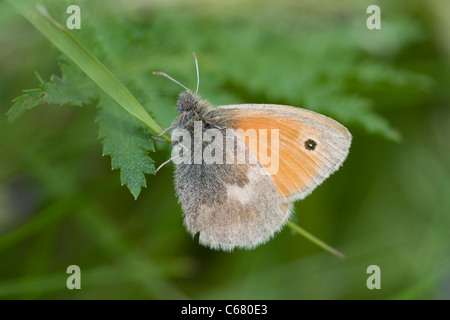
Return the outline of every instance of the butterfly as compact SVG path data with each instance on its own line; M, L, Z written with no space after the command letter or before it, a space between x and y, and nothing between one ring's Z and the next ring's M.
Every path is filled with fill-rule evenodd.
M197 57L194 52L197 75L197 88L195 93L163 72L152 72L170 79L186 90L179 95L176 105L179 115L169 128L165 129L161 134L171 130L172 157L162 165L172 161L175 165L174 179L176 192L183 211L184 225L192 236L199 234L199 244L218 250L231 251L236 248L251 249L266 242L282 229L290 217L293 210L293 203L304 198L342 165L348 154L352 137L345 127L333 119L309 110L285 105L267 104L245 104L213 106L198 95L199 73Z

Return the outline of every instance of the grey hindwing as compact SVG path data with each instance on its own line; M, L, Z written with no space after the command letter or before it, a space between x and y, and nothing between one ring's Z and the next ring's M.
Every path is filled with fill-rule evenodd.
M291 204L282 200L271 177L249 151L247 147L236 134L235 147L245 148L248 155L247 163L241 164L192 164L180 163L175 166L175 183L176 191L184 213L184 223L187 229L193 236L199 233L199 242L214 249L231 250L235 248L252 248L267 241L278 231L283 227L291 212ZM203 142L203 150L207 145ZM217 143L216 139L210 143ZM193 135L191 141L195 141Z

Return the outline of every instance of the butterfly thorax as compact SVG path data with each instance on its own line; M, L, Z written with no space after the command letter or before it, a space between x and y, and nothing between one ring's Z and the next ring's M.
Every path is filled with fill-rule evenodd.
M176 126L182 128L189 130L193 130L195 121L201 121L204 130L210 128L226 128L232 127L232 119L229 117L225 117L218 112L207 100L201 99L200 95L195 95L189 91L185 91L180 94L177 101L176 108L180 114L176 120Z

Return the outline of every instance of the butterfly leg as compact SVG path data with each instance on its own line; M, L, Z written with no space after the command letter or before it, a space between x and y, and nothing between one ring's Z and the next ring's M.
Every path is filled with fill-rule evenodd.
M158 135L159 138L167 132L171 130L175 127L180 123L182 123L186 114L186 112L183 112L169 127L162 130Z
M214 124L212 124L214 127L220 130L223 130L223 128Z
M172 125L167 128L166 128L158 134L158 137L160 137L166 133L167 132L171 130L175 126L174 122Z
M154 172L155 175L163 166L164 166L175 159L180 157L184 154L179 154L176 156L172 157L160 165ZM187 147L180 143L181 147L186 150L189 151L189 149Z
M169 143L167 141L163 139L158 136L151 136L151 137L153 140L162 142L166 142Z
M175 159L181 156L182 155L178 155L176 156L171 158L166 161L159 166L154 172L155 175L162 167L170 162Z

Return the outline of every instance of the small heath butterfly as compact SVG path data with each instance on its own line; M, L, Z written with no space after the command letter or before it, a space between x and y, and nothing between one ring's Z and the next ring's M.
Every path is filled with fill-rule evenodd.
M166 77L186 89L179 96L176 107L180 114L170 127L162 132L171 130L172 156L169 160L175 163L175 187L184 215L184 224L189 233L194 236L198 233L200 243L211 248L230 251L236 248L250 249L268 241L284 226L291 214L294 201L303 199L341 166L348 154L352 137L348 130L333 119L311 111L291 106L268 104L249 104L227 105L215 107L198 95L199 75L197 59L194 52L197 74L197 89L195 93L163 72L152 73Z

